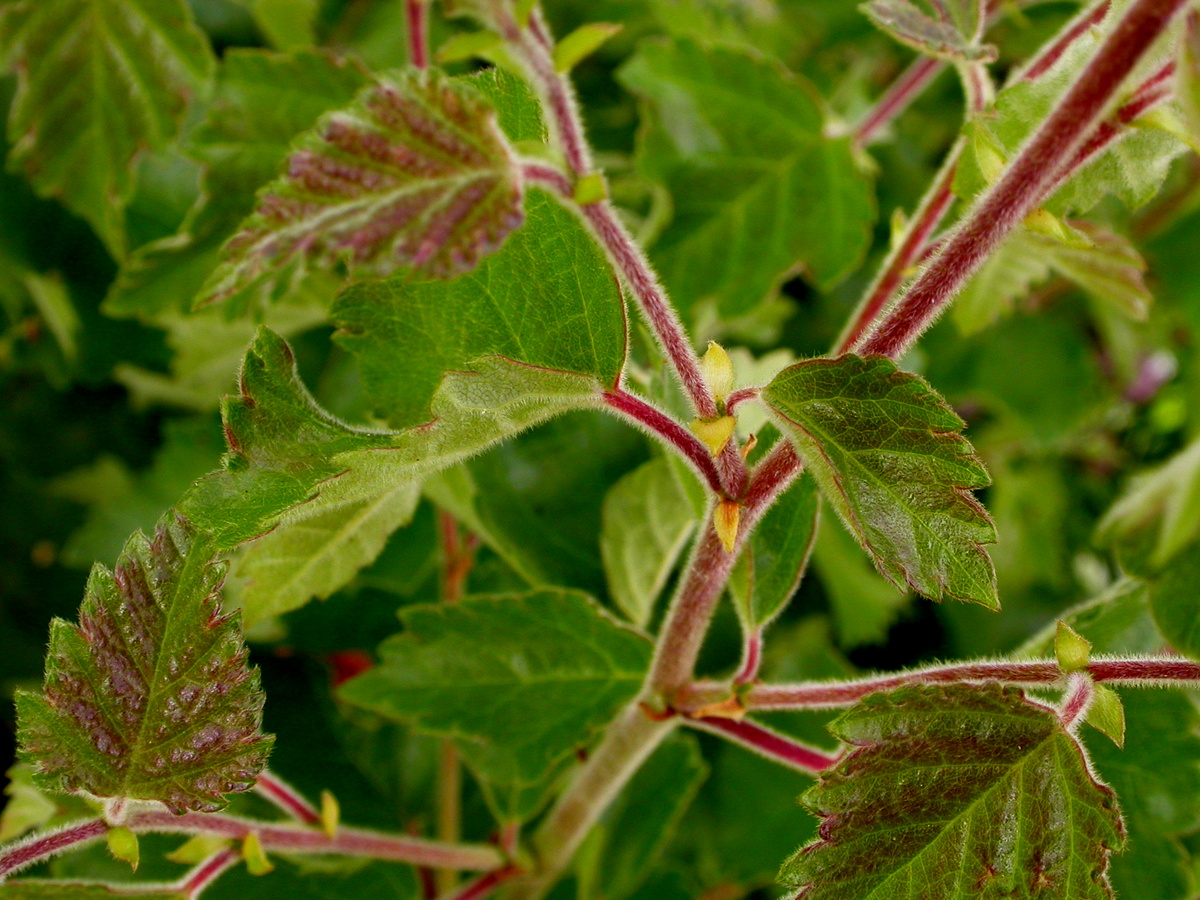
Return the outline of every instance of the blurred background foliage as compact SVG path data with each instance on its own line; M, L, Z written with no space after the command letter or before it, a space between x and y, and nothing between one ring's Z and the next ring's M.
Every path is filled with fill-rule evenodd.
M131 530L149 527L191 480L216 466L223 448L217 401L231 389L253 322L187 309L214 251L248 208L245 187L271 177L292 134L310 124L323 107L267 114L268 101L233 86L191 109L181 142L143 158L124 226L129 256L117 262L87 224L10 172L0 177L0 693L39 683L49 618L73 618L92 561L111 562ZM1135 211L1110 198L1089 217L1135 240L1145 256L1152 310L1136 323L1056 276L1004 275L1012 309L993 322L949 315L906 360L957 407L996 482L981 497L998 522L1002 542L994 549L1003 613L898 595L827 516L812 569L771 637L767 677L807 678L1014 650L1067 609L1120 583L1120 562L1096 540L1098 523L1136 474L1173 459L1200 431L1200 168L1192 155L1177 157L1158 197ZM254 626L250 636L267 691L266 727L279 735L272 767L311 795L332 788L349 822L427 829L435 742L337 709L330 687L367 661L379 641L397 629L396 607L438 597L438 551L434 507L426 498L411 525L393 535L378 560L330 598ZM832 125L854 123L912 58L846 0L547 0L546 13L560 36L586 21L620 22L624 30L574 70L589 129L616 199L648 233L669 201L634 162L640 132L651 116L616 75L640 42L660 34L719 42L771 58L815 84ZM597 414L573 414L485 454L432 491L486 535L469 587L474 592L563 583L607 597L599 539L605 493L656 452L640 434ZM643 773L648 801L688 810L685 825L628 877L611 878L628 829L647 810L621 809L593 837L562 897L731 898L768 891L780 861L811 834L813 824L794 802L809 781L732 747L703 741L703 763L689 737L658 752L676 755ZM826 291L801 277L786 281L750 314L729 320L702 306L689 311L697 339L716 338L760 356L782 347L794 358L826 353L888 246L893 210L912 211L961 126L962 96L953 75L946 73L857 160L873 181L877 213L871 248L850 276ZM240 47L288 50L315 44L380 71L406 62L401 0L191 0L193 13L227 67ZM1192 895L1190 834L1200 826L1200 809L1178 798L1200 793L1196 765L1176 765L1174 779L1123 775L1120 753L1095 741L1101 772L1117 783L1130 776L1127 814L1159 819L1158 834L1116 862L1114 877L1128 898L1175 900ZM294 342L304 379L327 409L362 422L367 408L352 359L332 343L324 314L333 288L322 282L271 310L267 319ZM1012 8L991 31L999 80L1078 10L1073 3L1047 2ZM1186 697L1130 697L1130 734L1150 757L1166 729L1195 762L1195 711ZM388 896L407 875L391 866L293 876L297 897L329 877L368 896ZM704 669L724 671L736 663L739 630L727 603L706 649ZM1174 472L1184 519L1200 517L1200 462ZM469 789L466 836L484 838L493 826L478 792ZM1162 639L1112 628L1111 650L1157 649ZM778 726L822 742L821 722L813 716L779 717ZM0 764L13 758L13 712L0 703ZM56 863L58 873L108 865L94 853ZM254 896L241 874L221 881L214 895ZM653 381L655 365L639 332L634 357ZM460 27L437 21L435 48ZM10 103L15 80L0 80L0 105Z

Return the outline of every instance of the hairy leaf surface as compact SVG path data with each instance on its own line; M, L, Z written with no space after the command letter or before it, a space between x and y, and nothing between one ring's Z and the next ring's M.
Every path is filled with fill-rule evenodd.
M112 572L98 565L93 569L77 626L56 619L52 626L43 696L25 692L18 694L21 753L34 765L43 786L61 791L84 790L101 797L158 800L176 812L219 809L225 805L224 794L250 789L265 763L272 741L260 732L263 699L256 670L250 669L236 618L221 615L219 590L224 570L213 563L213 544L172 510L159 523L151 540L135 532Z
M399 614L407 630L381 645L382 664L346 684L340 692L343 700L388 717L410 722L426 733L455 738L468 759L486 778L534 785L592 737L592 733L637 693L649 662L651 645L642 635L617 623L585 594L545 590L525 594L478 597L455 603L409 607Z
M358 358L365 388L380 415L398 428L429 421L430 401L445 372L469 370L474 359L495 354L527 365L590 376L606 386L614 386L624 365L626 336L623 299L605 257L574 215L540 191L529 197L527 224L477 269L449 283L398 278L352 285L338 297L331 314L341 330L337 340Z
M263 190L256 212L223 250L224 263L215 271L206 288L209 300L223 300L238 295L275 293L311 259L327 267L344 258L357 273L385 275L406 267L428 277L447 278L473 268L482 256L495 250L522 220L523 185L508 142L497 124L495 111L477 91L434 70L407 71L383 78L363 91L349 108L329 115L290 155L287 174Z
M673 218L650 252L675 302L685 307L715 297L722 313L733 316L754 309L787 276L803 265L818 284L828 287L852 269L866 247L874 211L867 179L855 168L848 142L823 137L823 115L811 87L776 64L747 52L681 40L670 43L646 43L619 72L624 86L649 102L654 114L638 148L640 167L668 187L674 206Z
M194 26L185 0L27 0L7 6L0 21L0 51L7 67L19 73L19 89L11 110L8 129L13 146L8 163L23 170L41 195L58 197L73 211L87 220L118 259L125 254L124 208L133 195L135 162L141 154L163 147L175 136L188 104L206 91L215 63L205 36Z
M692 477L665 458L655 458L623 477L609 491L604 500L600 547L609 589L614 603L636 626L645 627L653 612L654 604L700 518L684 479Z
M1107 900L1112 895L1105 878L1109 856L1123 845L1123 828L1112 792L1092 777L1081 746L1063 729L1053 711L1027 701L1018 689L990 686L911 687L869 697L831 723L830 731L851 746L850 751L801 800L822 822L819 839L800 849L783 867L780 879L806 900L903 900L934 896L947 900L1000 897L1072 900Z
M901 371L887 358L847 356L801 362L781 372L763 392L763 397L832 505L874 559L881 573L898 585L905 584L933 599L954 598L998 608L993 566L983 545L996 542L994 524L969 491L989 485L988 474L961 432L964 423L921 378Z

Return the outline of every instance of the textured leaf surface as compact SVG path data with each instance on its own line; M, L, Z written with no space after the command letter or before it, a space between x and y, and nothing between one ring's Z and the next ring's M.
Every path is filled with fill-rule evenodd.
M816 538L819 500L816 482L809 473L804 473L768 511L749 539L730 579L729 586L738 616L746 632L757 632L772 621L782 611L800 583Z
M34 764L44 785L61 791L84 790L101 797L159 800L175 811L220 809L227 793L250 789L264 764L272 742L260 732L263 699L256 670L250 670L236 619L221 615L219 588L224 571L212 563L213 547L172 510L160 522L151 541L139 532L131 538L112 573L98 565L91 574L77 626L56 619L52 626L44 695L18 694L21 754Z
M607 386L615 385L624 362L626 337L623 300L605 258L576 217L540 191L529 198L527 224L476 270L451 282L416 282L399 278L353 285L340 295L331 314L341 330L338 340L358 358L364 385L379 414L397 428L429 421L431 399L444 372L469 370L474 359L495 354L532 366L590 376Z
M424 732L454 738L473 765L487 777L533 784L592 738L592 731L609 720L638 691L650 657L650 641L618 623L581 593L545 590L526 594L471 598L458 603L409 607L400 614L407 630L381 645L382 664L348 683L340 691L344 700L382 715L410 722Z
M89 222L117 257L125 253L124 208L133 194L135 161L140 154L163 146L174 137L189 102L203 92L215 64L205 36L194 26L185 0L28 0L7 6L0 21L0 50L8 66L19 72L19 88L9 117L10 165L22 168L40 194L57 197Z
M926 55L949 60L968 62L995 55L977 45L975 38L981 5L971 0L945 5L938 3L928 3L929 11L908 0L871 0L862 7L865 14L879 27L898 41ZM951 12L953 17L947 17L944 12Z
M609 589L614 603L636 625L643 628L651 617L655 603L698 521L697 511L684 479L691 476L664 458L655 458L625 476L610 489L604 501L600 547Z
M494 442L568 410L599 404L600 388L594 380L579 375L533 368L495 357L478 360L471 372L449 373L433 399L433 423L394 433L350 427L320 409L299 380L290 348L278 336L262 328L242 367L242 395L227 400L224 409L226 433L231 449L221 470L198 481L180 503L181 510L200 528L210 533L217 548L227 549L260 536L276 524L286 511L307 502L312 514L357 500L366 500L419 481L478 452Z
M224 261L208 282L209 300L220 300L251 292L273 294L310 260L328 266L344 258L358 274L387 274L406 267L427 276L443 278L461 274L498 246L522 220L522 184L508 143L497 123L495 111L478 92L433 70L397 73L364 90L350 108L331 114L290 154L286 176L263 189L256 212L223 250Z
M244 218L253 213L256 191L277 175L293 138L314 126L322 112L349 104L369 79L361 65L312 50L283 54L254 49L230 48L223 56L214 95L203 122L189 138L187 152L205 164L202 195L176 234L141 247L126 260L104 304L109 314L150 316L166 310L187 311L217 263L220 249Z
M775 64L748 52L684 41L645 44L619 72L623 85L649 102L655 113L638 149L641 168L667 186L674 204L674 216L650 252L675 301L686 308L705 298L716 298L723 314L745 313L767 297L784 278L803 265L819 285L831 285L855 266L867 243L874 212L869 183L853 164L848 141L825 139L820 107L810 87Z
M287 515L276 530L246 548L236 563L233 574L243 581L240 593L242 614L248 628L260 620L298 608L314 597L323 599L347 584L360 569L377 559L391 533L411 520L421 493L419 484L401 484L394 489L363 499L352 499L344 503L328 502L301 506Z
M799 363L782 371L763 392L763 398L840 516L871 554L880 572L898 585L905 584L933 599L948 597L998 607L993 566L983 546L996 540L993 522L969 491L989 485L988 474L961 432L964 423L920 377L899 371L893 362L881 357L863 358L847 355L834 360L820 359Z
M798 851L783 867L780 879L807 900L906 900L910 898L1048 898L1108 900L1111 894L1105 879L1109 855L1122 847L1123 829L1112 791L1093 780L1081 747L1062 729L1054 712L1028 702L1017 689L990 686L914 687L871 696L830 724L830 731L851 746L850 752L801 799L822 821L818 839Z

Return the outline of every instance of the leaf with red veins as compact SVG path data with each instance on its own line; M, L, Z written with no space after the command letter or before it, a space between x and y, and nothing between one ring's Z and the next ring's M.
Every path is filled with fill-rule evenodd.
M999 608L993 565L984 545L996 542L995 524L971 492L991 483L982 462L960 432L965 423L922 378L902 371L888 358L846 355L835 359L811 359L782 370L761 395L779 426L816 479L822 493L871 556L880 572L898 586L906 585L932 599L953 598Z
M362 91L350 107L327 115L310 134L301 139L288 161L286 174L260 192L257 209L222 250L223 260L200 295L205 301L269 299L282 293L308 262L331 267L343 260L355 276L383 276L406 268L423 277L450 278L474 268L482 257L496 250L523 220L523 184L513 151L498 124L495 109L469 83L430 69L386 75Z
M260 732L263 702L257 670L250 669L237 618L220 614L220 596L224 567L213 562L212 543L173 510L161 519L151 540L139 532L132 535L112 572L99 565L92 570L77 625L57 619L52 624L43 695L17 693L21 755L35 767L35 781L48 790L85 791L98 797L160 801L173 811L213 811L226 806L225 794L251 789L266 761L273 739Z
M1003 897L1017 900L1112 900L1107 874L1109 856L1124 844L1124 829L1113 792L1094 777L1082 747L1063 727L1054 711L1026 699L1018 688L995 685L914 686L870 696L829 725L831 732L851 748L802 798L802 803L822 820L816 840L798 850L784 865L779 879L804 900L984 900Z

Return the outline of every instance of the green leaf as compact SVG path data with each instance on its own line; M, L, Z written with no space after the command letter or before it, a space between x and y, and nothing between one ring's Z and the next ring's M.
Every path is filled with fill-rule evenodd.
M913 687L870 696L833 722L829 730L853 748L801 800L822 822L820 839L800 849L783 867L780 880L809 900L896 900L934 896L948 900L985 896L1077 900L1111 898L1105 875L1110 854L1122 848L1123 830L1113 793L1094 779L1081 746L1061 726L1054 711L1028 701L1017 689L991 686Z
M276 335L263 328L245 357L241 372L242 396L225 400L225 428L230 447L222 470L197 481L180 502L180 509L201 529L209 533L217 549L228 549L263 535L291 508L307 502L312 512L391 491L405 483L415 484L502 439L568 410L599 404L601 388L593 379L571 373L536 368L495 357L479 359L468 372L449 372L432 401L433 423L395 433L349 427L319 408L298 378L291 349Z
M874 24L895 39L925 55L956 62L993 61L996 55L994 48L979 46L976 35L979 28L979 17L981 4L968 0L950 5L956 15L951 19L937 14L946 8L940 3L930 2L934 15L908 0L870 0L860 8Z
M285 51L313 46L316 42L315 29L321 0L252 0L249 4L256 22L273 47Z
M343 700L381 715L412 724L422 732L454 739L473 768L487 780L535 786L591 740L593 733L638 693L652 647L646 638L615 621L583 593L545 590L530 593L469 598L453 605L433 604L405 608L400 614L406 630L381 645L382 664L347 683L339 692Z
M1197 586L1200 582L1200 540L1186 546L1164 565L1150 584L1150 603L1155 621L1169 645L1175 650L1195 658L1200 658L1200 606L1197 602Z
M665 741L638 770L589 838L589 844L579 853L577 867L582 897L621 900L634 894L651 875L659 858L674 836L709 771L694 737L681 734Z
M18 761L6 772L8 781L3 794L8 798L0 815L0 844L9 842L28 831L47 824L58 810L57 804L40 791L32 782L34 767Z
M368 80L367 72L356 62L338 59L320 51L305 51L283 54L254 49L232 48L224 53L215 91L204 121L189 138L187 151L206 165L202 194L176 234L141 247L127 259L105 301L105 312L120 316L152 316L165 310L187 311L217 263L221 246L255 207L255 192L278 173L294 137L313 126L323 112L349 104Z
M748 52L683 41L647 43L618 71L622 84L649 103L653 113L638 145L639 166L667 187L674 205L673 218L651 249L651 255L677 305L688 309L706 298L716 298L722 315L735 316L749 311L768 298L782 281L802 266L819 286L833 285L856 266L868 243L874 211L869 182L855 167L848 141L824 138L822 109L811 87L776 64Z
M1140 580L1127 578L1118 582L1105 592L1073 607L1061 614L1061 619L1092 643L1095 652L1107 654L1157 654L1163 650L1163 638L1156 628L1150 612L1149 591L1146 583ZM1031 638L1011 655L1020 658L1052 657L1057 623L1051 622L1047 627Z
M816 482L809 473L804 473L772 506L750 537L729 581L730 592L742 627L748 633L758 633L777 617L795 592L804 574L817 534L819 494Z
M555 68L560 72L568 72L623 29L621 24L591 22L581 26L565 36L555 45L553 53Z
M610 593L615 604L635 626L645 627L651 618L656 601L699 520L685 479L693 477L662 457L652 460L626 475L609 490L604 501L600 547Z
M998 608L993 566L983 545L996 542L994 526L983 508L969 492L991 483L981 462L960 432L964 423L920 377L899 370L885 357L861 358L849 355L832 360L818 359L799 363L781 372L762 393L764 399L833 507L873 558L881 573L896 585L905 585L933 599L948 597Z
M187 900L186 895L165 890L152 892L123 890L115 886L35 879L8 882L0 886L0 900L110 900L114 898L135 896L144 900Z
M1127 691L1123 697L1127 717L1126 743L1122 750L1104 738L1088 742L1096 769L1117 794L1129 832L1128 849L1113 858L1110 878L1118 896L1143 900L1176 900L1191 894L1187 857L1177 839L1200 829L1200 747L1200 720L1193 697L1174 691Z
M401 484L390 490L365 499L355 498L339 503L325 499L313 508L303 504L284 517L277 529L246 548L237 561L232 575L240 581L240 606L247 628L264 619L299 608L314 597L324 599L348 583L361 569L376 560L391 533L411 520L420 496L420 485Z
M222 809L226 794L251 788L264 765L273 740L260 732L263 699L257 671L249 668L237 620L219 613L222 567L213 564L213 544L172 510L159 521L152 542L139 532L131 537L112 572L98 565L92 570L77 627L59 619L52 624L43 695L17 694L21 755L36 767L39 784L57 791L85 790L102 798L158 800L174 811Z
M498 124L512 143L545 143L548 139L548 133L541 109L540 101L524 79L503 68L493 67L472 74L464 80L485 97L496 110Z
M495 109L465 82L453 80L434 70L411 70L384 77L361 93L351 107L328 115L290 153L287 174L262 190L256 211L222 250L223 261L204 288L207 303L238 297L239 302L276 295L312 261L327 268L344 259L356 274L386 275L406 267L425 277L448 278L472 269L483 256L497 249L522 220L523 184L510 145L498 126Z
M1097 537L1103 543L1128 549L1135 555L1137 564L1160 570L1187 545L1200 536L1200 440L1196 440L1157 468L1133 477L1122 495L1104 515L1097 527Z
M6 6L0 25L0 51L8 68L18 71L19 86L7 126L13 145L8 164L24 171L40 195L59 198L73 211L87 220L118 259L125 254L124 208L133 196L135 163L141 154L164 147L176 134L188 104L205 92L215 64L205 36L194 26L185 0L27 0Z
M452 282L393 279L352 285L338 297L331 314L341 330L337 340L358 358L365 388L380 415L399 428L429 421L430 401L444 372L469 369L474 360L495 354L527 365L592 376L605 386L615 386L624 363L626 338L623 301L604 256L574 215L539 191L529 198L527 224L476 270Z

